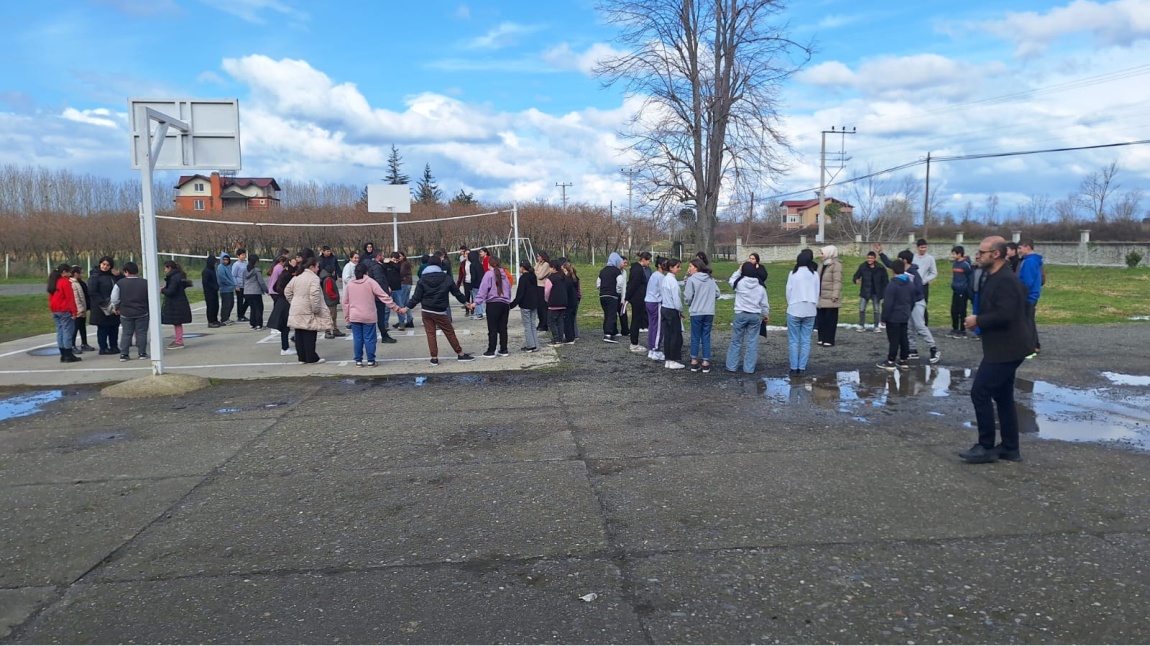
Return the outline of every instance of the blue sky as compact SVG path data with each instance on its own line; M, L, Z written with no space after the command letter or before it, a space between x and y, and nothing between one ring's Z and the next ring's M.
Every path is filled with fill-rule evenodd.
M396 144L413 179L427 162L446 194L465 189L488 201L560 199L556 182L570 182L569 198L601 204L626 201L626 182L619 169L630 162L616 133L637 103L589 75L595 59L618 46L590 0L374 2L275 0L46 0L0 3L0 23L8 29L0 54L0 163L33 164L118 178L129 178L126 97L240 98L244 175L362 184L380 179L390 145ZM786 130L795 147L790 173L758 191L759 196L807 189L818 184L819 132L832 125L856 126L860 133L847 139L847 177L933 155L1036 149L1150 139L1150 0L969 2L795 1L785 14L797 39L814 41L817 55L787 87L781 100ZM934 165L931 181L942 187L944 207L957 213L970 201L978 211L995 194L1005 210L1043 193L1056 201L1074 189L1085 174L1117 159L1125 189L1150 186L1150 145L1122 149Z

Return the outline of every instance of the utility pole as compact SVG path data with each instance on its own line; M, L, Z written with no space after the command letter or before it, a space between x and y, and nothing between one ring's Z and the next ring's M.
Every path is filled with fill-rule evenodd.
M632 208L633 200L633 180L634 176L638 171L633 168L625 168L620 170L621 172L628 175L628 216L629 218L633 216Z
M857 129L853 127L848 131L845 125L838 131L834 125L830 131L822 131L822 138L820 172L819 208L818 215L818 232L815 241L821 243L825 241L825 203L826 181L826 134L838 134L842 135L845 143L845 135L850 134L856 134ZM844 153L842 147L840 147L840 170L845 162Z
M928 151L926 159L926 172L924 198L923 215L923 230L922 237L928 240L929 222L930 181L930 170L931 152Z
M562 207L565 212L567 208L566 188L574 185L571 183L556 183L556 186L561 188L562 194Z

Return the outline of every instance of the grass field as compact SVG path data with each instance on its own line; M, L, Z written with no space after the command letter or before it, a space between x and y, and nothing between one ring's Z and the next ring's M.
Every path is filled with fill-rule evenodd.
M1037 312L1038 324L1107 324L1132 323L1131 316L1150 316L1150 268L1084 268L1065 266L1047 266L1047 280ZM47 306L47 294L0 296L0 342L54 331L54 327ZM600 268L581 264L578 268L585 296L579 311L581 330L598 331L603 316L593 287ZM948 260L939 262L941 277L933 283L929 310L933 329L949 326L950 280ZM769 264L768 295L772 309L772 325L785 324L785 290L786 276L792 265ZM840 315L840 323L857 323L857 287L844 283L844 308ZM725 280L739 267L735 262L718 262L713 265L714 274L724 294L732 293ZM733 319L733 300L725 299L717 303L715 325L728 325ZM844 282L848 283L856 268L864 259L847 257L844 261ZM202 290L190 289L187 293L192 303L203 302ZM43 279L17 279L20 284L42 282ZM518 325L518 315L512 314L511 326ZM685 270L679 274L682 280L686 277Z

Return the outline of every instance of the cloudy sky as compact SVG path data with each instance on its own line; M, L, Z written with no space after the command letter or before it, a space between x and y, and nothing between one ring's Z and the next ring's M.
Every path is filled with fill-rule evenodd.
M0 22L6 29L0 54L0 163L31 164L123 179L130 177L127 97L239 98L245 175L360 184L380 180L391 144L396 144L414 181L426 162L448 196L463 188L485 201L560 199L559 183L570 183L568 198L600 204L626 202L625 155L617 132L636 103L589 75L596 59L617 45L591 0L368 2L343 0L44 0L0 2ZM1010 1L795 0L786 15L796 39L815 42L816 57L786 88L782 108L795 151L790 174L760 191L760 197L817 186L820 130L845 125L859 130L845 141L849 160L840 178L911 162L931 151L936 156L1068 147L1150 139L1150 0ZM993 193L1007 209L1038 193L1063 198L1086 174L1116 159L1124 188L1150 188L1150 145L1104 150L934 164L930 179L943 187L945 207L957 213L967 201L980 208Z

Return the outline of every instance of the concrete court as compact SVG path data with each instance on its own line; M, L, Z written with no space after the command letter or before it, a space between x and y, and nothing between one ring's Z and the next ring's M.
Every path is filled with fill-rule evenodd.
M165 371L225 379L255 379L321 375L367 376L367 372L386 374L425 372L429 369L429 351L417 308L415 315L415 329L388 330L398 341L394 344L377 343L377 368L358 368L354 365L351 335L330 340L319 337L316 352L327 361L323 364L300 365L295 355L280 356L279 332L274 330L253 331L247 322L219 328L208 328L203 316L203 303L193 304L194 322L185 326L185 349L164 352ZM0 386L64 386L122 381L151 374L151 362L137 359L136 348L131 351L131 361L120 362L118 356L86 352L81 355L82 363L60 364L54 333L0 343ZM456 332L463 349L484 364L481 369L524 369L557 363L554 351L545 346L536 354L516 352L523 344L524 335L518 312L514 312L509 325L510 357L487 359L478 356L486 350L487 338L486 321L465 320L457 306L453 313ZM478 366L458 363L445 338L439 333L440 372L476 370ZM165 345L173 339L171 325L162 327ZM96 348L95 327L88 326L89 343Z
M38 414L0 422L0 636L0 643L184 642L231 643L1145 643L1150 639L1150 456L1101 446L1023 438L1025 462L967 466L953 455L973 441L965 369L978 359L977 342L941 340L950 381L945 392L921 388L922 369L904 373L899 387L874 400L869 420L838 409L836 374L873 363L877 335L843 333L835 349L816 353L808 378L785 381L778 335L762 347L760 375L673 373L585 332L590 341L560 348L560 370L496 371L473 362L470 374L431 374L422 384L409 377L227 381L189 395L113 401L79 386ZM1020 376L1086 386L1100 384L1099 370L1145 368L1148 326L1089 327L1043 330L1044 359L1026 364ZM1141 397L1146 389L1115 389Z

